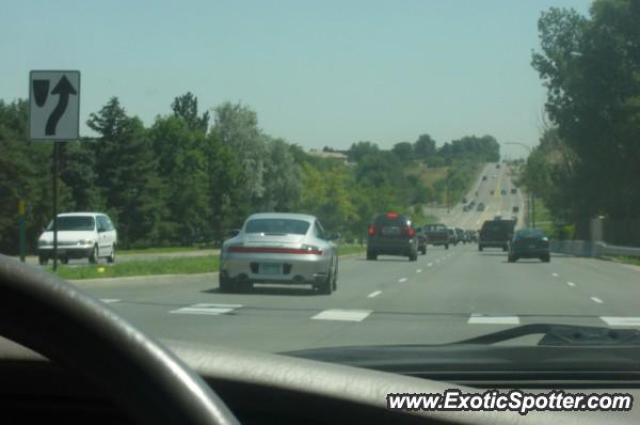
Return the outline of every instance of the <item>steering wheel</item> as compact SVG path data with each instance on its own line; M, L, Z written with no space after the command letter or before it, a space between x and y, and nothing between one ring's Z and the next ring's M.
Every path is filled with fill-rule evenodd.
M0 255L0 334L41 354L60 365L77 371L104 389L132 418L140 423L188 425L212 424L223 425L240 424L223 402L200 377L169 351L122 319L102 303L84 294L73 286L54 276L23 264L7 256Z

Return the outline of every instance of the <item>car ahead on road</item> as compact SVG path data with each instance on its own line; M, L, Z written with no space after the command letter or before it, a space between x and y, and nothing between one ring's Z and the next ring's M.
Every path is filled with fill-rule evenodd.
M501 190L501 195L506 195L507 193L508 192L504 189Z
M444 246L447 250L449 247L449 232L447 228L444 224L430 224L424 226L423 230L427 238L427 243L434 246Z
M462 243L466 244L465 232L464 231L462 228L455 228L454 231L455 231L456 243Z
M549 239L545 235L542 230L533 228L525 228L515 232L509 246L508 262L515 262L521 258L538 258L544 262L549 262L550 258Z
M481 251L485 248L501 248L507 252L510 240L513 236L515 224L514 220L495 219L493 220L489 220L484 222L479 234L478 247L479 251Z
M117 239L117 232L110 219L106 214L95 212L72 212L57 214L57 256L63 264L67 264L70 259L77 259L86 258L92 263L98 262L100 258L106 258L107 262L111 263L115 262ZM53 219L38 238L38 257L40 265L46 265L48 260L53 258L54 244Z
M486 181L487 180L487 176L485 174L482 178L482 181Z
M476 211L481 212L485 210L485 204L481 202L477 204Z
M494 189L493 191L492 189L490 192L490 195L494 195L495 193Z
M416 231L416 236L418 240L418 252L423 255L427 254L427 249L428 239L426 234L425 233L423 228L417 228Z
M248 217L237 235L223 243L220 258L219 287L222 292L251 289L254 283L305 284L310 284L321 294L330 294L337 289L338 259L336 246L333 241L337 239L337 235L328 235L317 218L311 215L287 213L258 213Z
M457 234L454 228L448 228L449 239L449 243L452 245L457 246L458 242Z
M476 231L474 230L468 230L467 233L468 234L469 242L470 242L474 243L478 241L478 236Z
M511 194L515 194L517 193L517 189L516 188L512 188L511 190Z
M407 256L410 261L416 261L418 253L418 239L416 236L416 231L409 218L396 212L389 212L376 216L368 228L367 256L367 260L376 260L379 255L386 255Z

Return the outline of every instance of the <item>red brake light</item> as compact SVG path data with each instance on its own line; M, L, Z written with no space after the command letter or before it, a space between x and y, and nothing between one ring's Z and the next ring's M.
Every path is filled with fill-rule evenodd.
M414 228L410 227L406 227L404 230L404 233L408 236L410 237L414 237L416 233L416 231Z
M369 225L368 230L368 235L370 236L374 236L376 234L376 230L375 225Z
M399 216L397 212L387 212L386 215L387 218L391 219L395 219Z

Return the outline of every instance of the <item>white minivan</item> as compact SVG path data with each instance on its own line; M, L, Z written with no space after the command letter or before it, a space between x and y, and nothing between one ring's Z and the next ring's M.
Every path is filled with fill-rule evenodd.
M70 258L88 258L89 262L95 263L101 258L105 258L110 263L115 262L115 251L117 243L117 233L110 219L106 214L91 212L71 212L57 215L57 254L62 263L66 264ZM40 264L45 265L53 256L53 219L38 239L38 255Z

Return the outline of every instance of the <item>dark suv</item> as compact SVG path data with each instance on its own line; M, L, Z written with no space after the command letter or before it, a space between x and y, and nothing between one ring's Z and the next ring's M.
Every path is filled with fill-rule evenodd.
M424 226L423 230L427 238L427 243L436 246L444 246L447 250L449 247L449 233L447 227L443 224L430 224Z
M389 255L408 256L410 261L416 261L418 253L418 238L409 218L403 215L393 212L387 212L389 213L377 215L368 229L367 260L376 260L378 255Z
M516 221L512 220L495 219L493 220L485 221L480 231L478 246L479 251L481 251L487 247L502 248L504 252L508 250L510 241L513 236Z

